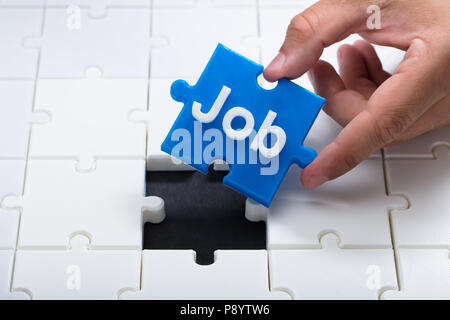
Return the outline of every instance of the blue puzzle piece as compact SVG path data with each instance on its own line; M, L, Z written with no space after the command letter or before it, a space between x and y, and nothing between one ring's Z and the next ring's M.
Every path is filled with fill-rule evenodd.
M228 162L230 173L222 180L224 184L268 207L291 164L295 163L304 169L316 156L315 151L302 145L307 134L325 101L326 100L285 79L280 79L276 88L269 90L261 88L257 82L257 78L263 71L263 67L219 44L209 62L195 86L191 86L182 80L175 81L171 88L171 96L177 101L183 102L184 106L160 149L207 175L209 166L216 158Z

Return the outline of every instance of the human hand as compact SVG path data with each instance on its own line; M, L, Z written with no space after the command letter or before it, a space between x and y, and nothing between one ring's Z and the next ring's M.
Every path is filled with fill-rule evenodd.
M404 141L437 128L450 124L450 0L322 0L293 18L288 28L285 40L279 53L264 71L264 77L271 82L284 77L291 79L297 78L309 70L308 74L317 94L328 99L323 110L344 128L332 143L323 149L316 158L302 173L301 181L305 187L314 188L349 171L379 148ZM405 57L392 76L384 71L375 50L369 42L397 48L406 51ZM324 61L318 61L324 48L343 39L353 33L358 33L367 41L361 40L351 45L343 45L338 49L339 75L330 64ZM372 3L380 7L381 28L369 30L365 23L369 15L366 10Z

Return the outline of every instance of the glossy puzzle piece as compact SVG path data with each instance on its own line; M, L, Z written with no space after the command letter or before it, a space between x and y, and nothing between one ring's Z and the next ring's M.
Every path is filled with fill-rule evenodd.
M257 82L258 75L262 73L263 67L219 44L203 73L195 86L189 86L185 81L179 80L172 83L171 94L174 99L184 103L184 107L162 145L161 150L179 159L206 174L210 163L217 159L227 161L231 171L223 180L224 184L265 205L269 206L283 178L291 164L295 163L304 168L315 158L316 152L301 145L325 101L326 100L285 79L280 79L276 88L269 90L261 88ZM245 120L238 122L238 128L234 120Z

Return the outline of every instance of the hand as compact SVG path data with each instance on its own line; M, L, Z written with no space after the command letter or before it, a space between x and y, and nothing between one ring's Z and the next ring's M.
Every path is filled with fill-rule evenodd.
M334 141L322 150L318 156L302 173L301 181L305 187L314 188L349 171L379 148L406 140L434 129L450 124L450 0L322 0L298 15L291 22L279 53L263 73L268 81L275 81L283 77L294 79L308 71L316 93L328 99L323 110L344 127ZM405 57L392 76L384 71L375 50L369 42L398 48L406 51ZM339 75L329 63L318 60L324 48L347 37L353 33L358 33L367 41L361 40L351 45L343 45L338 49ZM368 5L378 3L381 10L381 29L369 30L366 25Z

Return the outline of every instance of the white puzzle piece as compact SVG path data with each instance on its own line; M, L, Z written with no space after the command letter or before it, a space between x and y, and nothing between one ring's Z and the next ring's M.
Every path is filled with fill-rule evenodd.
M269 250L269 258L271 289L274 292L279 291L288 292L295 299L301 300L308 299L370 299L377 300L380 293L388 288L397 288L397 283L393 251L392 249L342 249L338 247L338 238L332 234L327 234L321 238L322 249L289 250Z
M0 7L43 7L45 3L46 0L0 0Z
M84 170L92 168L95 158L145 158L146 126L129 121L129 113L136 110L147 111L148 80L144 79L105 79L94 73L97 69L90 69L85 79L57 80L38 80L35 109L48 113L51 117L50 123L34 125L31 130L30 151L30 158L70 158L79 160Z
M153 8L164 7L168 8L169 7L192 7L196 5L196 0L152 0L152 6Z
M388 300L399 299L421 300L428 299L435 299L450 300L450 266L449 251L444 249L398 249L397 254L398 267L399 273L400 287L400 291L388 290L382 294L382 299Z
M30 160L28 164L24 195L20 197L6 197L3 202L3 207L16 208L21 208L21 221L18 244L18 249L47 248L66 248L68 241L73 234L82 233L90 238L93 248L125 248L140 249L143 241L143 224L148 221L158 223L164 219L164 205L163 200L157 197L145 197L145 160L97 160L95 169L87 173L76 171L76 161L66 160Z
M48 115L41 113L32 113L33 103L33 99L34 85L33 81L23 80L0 80L0 159L26 159L28 147L30 127L32 122L43 122L48 121Z
M308 147L312 148L318 153L324 149L327 145L333 142L342 129L342 127L330 117L322 110L321 110L309 132L304 141L304 145ZM381 159L381 151L379 150L368 157L371 159Z
M117 299L123 289L139 287L141 260L141 250L92 250L89 246L89 238L79 235L71 239L70 246L67 250L18 250L16 254L13 288L29 292L32 300L53 299L61 300L76 299Z
M41 28L43 13L43 9L35 8L0 8L0 40L2 44L0 52L0 79L35 79L37 70L38 58L39 50L36 48L24 46L24 41L30 37L39 37L41 34Z
M267 223L267 249L286 249L315 248L319 247L319 238L324 234L330 232L336 233L341 238L341 246L347 248L392 248L389 220L389 209L394 208L407 208L407 201L401 197L387 197L385 191L383 170L381 160L366 160L345 175L314 190L304 188L301 184L300 179L301 170L296 166L292 166L285 177L269 209L250 200L247 200L246 217L252 221L266 217Z
M225 6L221 7L215 6L208 0L199 0L195 7L176 8L158 7L153 8L152 37L166 39L168 45L163 47L153 49L151 55L151 79L160 78L197 78L206 65L218 42L222 43L243 55L255 61L259 61L259 49L245 46L241 44L241 39L247 36L257 36L257 14L256 6L230 7Z
M407 141L391 146L385 147L385 159L405 159L409 158L414 159L432 159L434 158L432 150L437 147L443 145L450 147L450 125L441 128L424 134Z
M395 160L386 160L386 173L389 190L391 194L402 194L409 199L410 205L407 211L391 212L394 242L397 248L424 248L428 247L435 248L450 248L450 148L443 146L435 150L436 160L419 160L413 159Z
M11 280L13 272L14 260L14 250L0 250L0 300L26 300L30 299L30 296L24 292L11 292Z
M152 0L85 0L46 0L46 7L51 8L60 7L65 8L68 14L75 18L81 8L85 9L86 7L89 11L89 16L95 18L100 18L106 16L108 8L150 8Z
M155 79L150 80L149 99L149 112L133 111L129 117L135 122L144 122L147 126L148 135L147 136L147 169L152 171L165 170L194 170L193 168L180 162L179 160L171 157L166 153L161 150L161 145L166 137L182 109L183 105L173 100L170 95L170 89L171 85L175 79ZM193 79L190 83L194 83Z
M25 160L0 160L0 202L5 196L12 195L21 195L23 190L25 167ZM7 210L0 208L0 250L9 249L14 249L16 245L19 221L19 210Z
M273 293L269 291L269 284L267 258L267 250L216 250L215 255L215 261L212 265L202 266L195 263L195 252L190 250L144 250L143 255L141 290L136 292L125 292L121 295L120 299L173 299L177 300L222 299L227 300L258 299L262 300L269 299L290 299L287 294L280 292Z
M41 48L39 78L82 78L86 68L95 66L101 69L105 77L140 78L147 78L149 69L150 35L150 8L128 8L124 9L108 8L106 16L98 18L89 17L89 9L81 8L79 16L72 18L73 14L62 8L47 8L45 25L42 38L29 40L29 42Z

